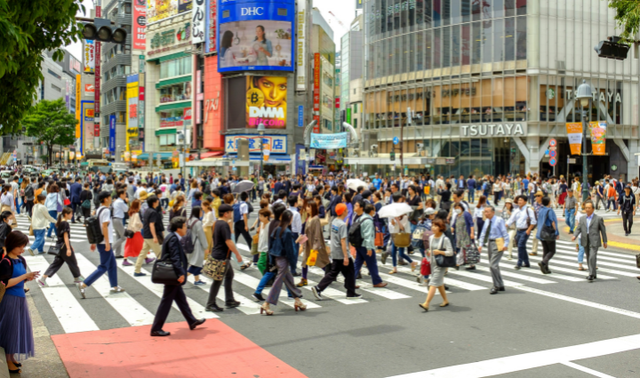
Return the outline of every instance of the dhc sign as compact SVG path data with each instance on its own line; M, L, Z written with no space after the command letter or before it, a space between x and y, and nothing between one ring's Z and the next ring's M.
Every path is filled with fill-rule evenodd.
M260 16L264 14L264 8L262 7L253 7L251 8L241 8L241 16Z
M460 137L472 137L477 136L492 137L527 136L527 123L516 123L514 124L490 124L464 125L460 126Z

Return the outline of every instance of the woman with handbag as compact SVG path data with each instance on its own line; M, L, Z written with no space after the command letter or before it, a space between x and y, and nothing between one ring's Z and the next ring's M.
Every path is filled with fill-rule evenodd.
M53 224L57 221L49 214L51 214L44 205L47 196L43 194L39 194L36 198L36 202L33 209L33 214L31 220L31 227L35 240L28 249L29 253L33 256L36 249L40 254L44 253L45 234L46 228L49 223Z
M20 373L21 364L17 361L34 356L35 349L32 326L27 302L25 294L25 282L30 281L38 277L39 271L27 272L27 264L22 254L29 241L27 236L19 231L13 231L7 237L5 244L7 253L0 263L0 281L5 287L5 293L0 304L0 346L5 350L9 373Z
M547 197L542 197L542 206L543 206L538 215L538 228L536 237L541 241L543 248L543 256L542 261L538 263L543 274L550 274L549 265L550 260L556 252L556 239L559 239L558 224L557 216L550 206L550 199Z
M428 312L430 303L435 295L436 289L440 292L443 300L439 307L447 307L449 303L445 289L444 280L444 275L446 267L442 266L445 261L445 257L452 257L454 254L453 248L449 239L443 232L445 229L445 223L440 219L435 219L432 223L432 230L434 234L430 237L429 246L429 252L431 271L428 294L424 303L418 305L426 312Z
M473 218L469 212L465 210L462 202L459 202L454 205L454 210L457 214L454 226L455 244L457 255L457 266L468 264L469 259L467 255L470 251L475 254L477 250L474 243L475 236ZM474 261L465 269L470 270L474 270L475 268Z
M401 259L408 261L411 265L411 270L414 271L417 265L417 262L412 260L405 252L405 248L410 244L410 236L411 238L410 230L409 215L403 215L403 216L390 219L389 226L389 231L392 238L391 242L393 243L392 248L392 260L393 268L388 274L393 274L397 273L398 253ZM394 202L398 203L405 202L404 196L396 194L394 197ZM409 243L403 244L398 244L401 238L406 238Z
M59 215L56 223L57 235L58 238L56 244L50 247L49 254L56 250L58 251L53 261L42 276L37 281L41 287L46 287L46 279L55 275L65 262L66 262L74 278L74 285L83 282L84 278L82 277L79 269L74 251L70 243L70 226L68 222L72 219L73 215L72 209L66 206Z
M308 268L307 263L312 253L315 255L315 264L313 265L324 270L326 266L331 265L331 260L327 251L322 229L321 221L319 217L317 205L315 201L306 201L306 214L308 214L308 218L305 224L303 234L307 238L304 242L304 248L302 262L302 277L301 282L296 286L301 287L307 285Z
M61 211L63 206L63 200L60 194L60 190L56 183L47 186L47 194L45 202L45 206L49 214L52 219L56 219L59 211ZM49 229L47 234L47 238L52 238L51 233L58 234L55 225L56 221L50 222Z
M127 238L124 249L124 257L123 266L129 266L132 264L128 260L128 258L137 258L142 250L144 239L141 232L143 225L140 214L141 206L141 201L137 199L131 203L128 212L130 218L125 231L125 235ZM145 261L147 264L154 261L154 257ZM125 264L126 261L129 264Z
M269 238L269 257L275 260L275 265L278 270L276 277L265 303L261 306L260 313L270 316L275 313L270 309L270 305L277 305L283 282L288 290L290 295L294 297L294 308L296 312L306 310L307 306L302 303L300 299L302 296L300 289L294 284L294 280L290 270L290 266L295 266L298 256L292 231L288 227L291 223L293 215L288 209L282 215L279 226L273 231Z
M187 271L188 275L194 275L194 285L203 285L206 283L199 278L204 265L205 253L207 251L208 245L203 227L203 223L200 219L202 215L202 209L197 206L192 208L191 213L191 217L188 222L187 226L191 231L191 237L194 248L192 253L188 257L189 267Z

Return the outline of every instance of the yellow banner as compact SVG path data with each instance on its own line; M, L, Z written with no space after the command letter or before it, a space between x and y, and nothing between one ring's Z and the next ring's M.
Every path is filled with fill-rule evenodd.
M606 153L606 140L607 122L603 121L599 122L593 121L595 122L590 122L590 128L592 147L592 151L593 155L604 156Z
M582 139L583 135L582 123L566 123L566 128L572 156L573 155L581 155Z

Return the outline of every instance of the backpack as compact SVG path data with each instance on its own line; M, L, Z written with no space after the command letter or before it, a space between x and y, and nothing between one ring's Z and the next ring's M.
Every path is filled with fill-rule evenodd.
M248 208L248 212L249 214L253 212L254 210L254 209L250 202L248 201L244 202L247 204Z
M425 225L417 224L412 234L411 240L411 244L414 249L425 249L424 243L425 239L424 240L424 235L426 232L430 232ZM433 234L432 231L431 234ZM428 243L428 238L427 241Z
M186 254L192 254L195 249L195 241L192 240L192 229L193 225L197 222L197 219L195 223L194 221L191 225L188 225L187 232L185 236L180 240L183 250ZM196 235L196 240L198 240L197 233Z
M25 189L24 194L27 198L35 197L34 196L34 190L32 186L30 185Z
M109 209L105 208L102 208L97 214L86 219L85 220L84 224L86 228L87 239L90 244L98 244L104 241L104 236L102 233L102 227L100 223L100 215L102 211Z
M242 220L242 216L240 212L240 205L241 204L237 203L233 205L233 219L234 223L238 222Z
M352 223L350 228L348 232L348 240L349 244L355 247L363 247L364 238L362 237L361 226L362 222L366 219L363 217L359 217L356 221ZM368 219L373 220L369 218L365 218Z

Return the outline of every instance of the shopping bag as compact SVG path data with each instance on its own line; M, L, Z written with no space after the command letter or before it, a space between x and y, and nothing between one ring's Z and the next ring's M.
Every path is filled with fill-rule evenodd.
M431 274L431 267L429 259L428 260L425 256L422 260L421 265L420 272L422 276L426 276Z
M309 256L306 263L307 266L315 266L317 259L318 251L312 249L309 254Z

